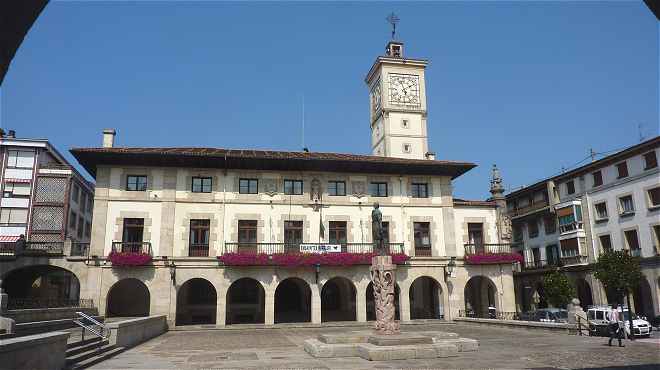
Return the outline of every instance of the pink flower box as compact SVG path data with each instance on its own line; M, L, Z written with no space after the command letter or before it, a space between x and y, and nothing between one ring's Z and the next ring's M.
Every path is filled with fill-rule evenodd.
M497 253L495 254L477 254L467 255L465 258L465 262L468 264L493 264L523 262L523 256L517 253Z
M375 253L345 253L323 253L319 254L311 253L276 253L271 255L265 254L235 253L227 253L218 257L219 261L228 266L283 266L292 267L321 265L334 266L369 265L373 256L378 255ZM398 264L404 264L410 257L402 253L392 254L393 263Z
M108 258L114 266L141 266L149 264L152 260L152 256L147 253L121 252L112 251L108 256Z

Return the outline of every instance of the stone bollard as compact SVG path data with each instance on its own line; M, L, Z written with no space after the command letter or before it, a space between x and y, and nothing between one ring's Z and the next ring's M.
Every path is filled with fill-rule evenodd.
M573 324L577 323L576 314L583 314L583 312L579 299L575 298L574 297L568 305L567 304L568 316L568 322L569 324Z

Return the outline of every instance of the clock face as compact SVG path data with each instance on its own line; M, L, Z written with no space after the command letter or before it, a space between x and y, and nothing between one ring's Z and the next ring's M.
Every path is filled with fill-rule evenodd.
M391 104L411 108L421 108L419 93L419 76L415 75L401 74L389 73L389 98Z
M376 113L381 107L381 86L380 79L378 79L372 87L371 94L372 112Z

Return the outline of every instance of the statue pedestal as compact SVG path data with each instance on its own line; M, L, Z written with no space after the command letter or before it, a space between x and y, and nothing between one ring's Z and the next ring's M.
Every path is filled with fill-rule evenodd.
M391 335L399 332L399 323L395 321L395 314L396 310L395 303L395 273L396 265L393 264L391 256L374 256L372 259L372 264L370 269L373 286L376 318L375 328L379 334Z

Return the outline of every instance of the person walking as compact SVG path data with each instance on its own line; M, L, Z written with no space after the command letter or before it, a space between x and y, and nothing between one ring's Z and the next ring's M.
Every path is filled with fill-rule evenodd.
M612 340L616 338L618 341L619 347L625 347L622 343L622 338L624 329L623 328L622 323L620 319L620 313L616 307L612 307L612 309L609 313L609 329L610 335L608 343L610 347L612 344Z

